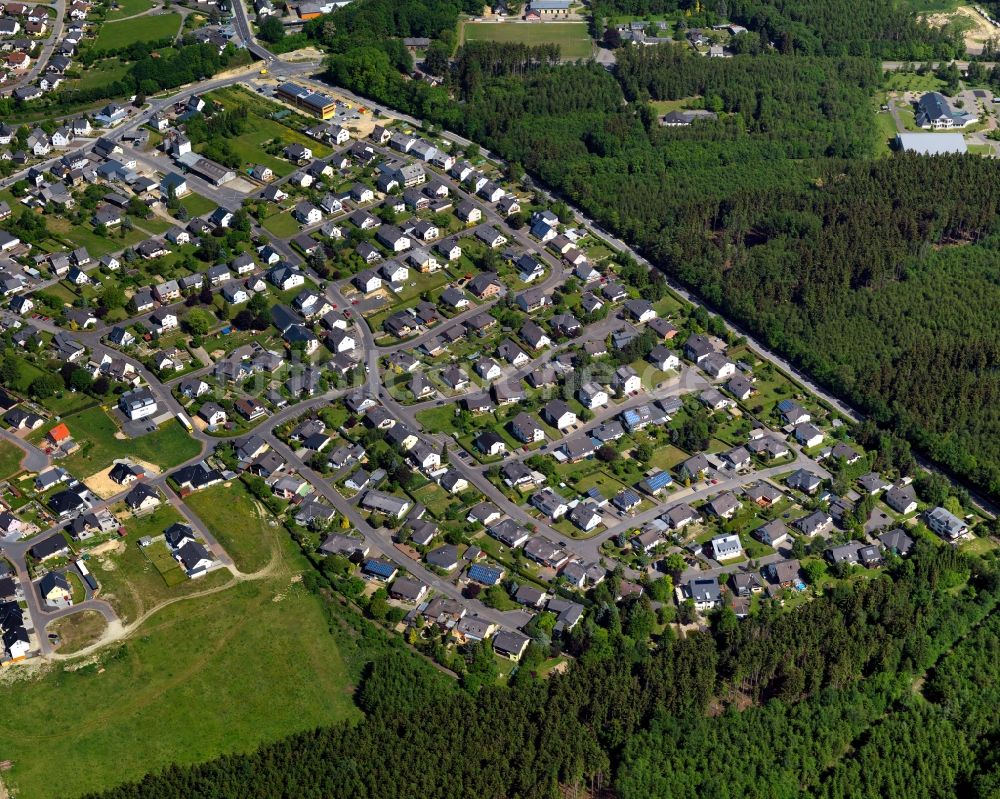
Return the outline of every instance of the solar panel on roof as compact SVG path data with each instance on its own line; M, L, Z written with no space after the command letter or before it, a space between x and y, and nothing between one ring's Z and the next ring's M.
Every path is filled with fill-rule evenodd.
M395 571L395 567L390 563L373 559L366 562L365 565L365 570L371 573L379 576L388 577L392 575Z
M666 472L660 472L648 478L646 483L652 488L661 488L668 485L673 482L672 477Z
M469 577L478 582L490 584L494 584L499 581L501 574L499 570L480 564L473 564L469 569Z

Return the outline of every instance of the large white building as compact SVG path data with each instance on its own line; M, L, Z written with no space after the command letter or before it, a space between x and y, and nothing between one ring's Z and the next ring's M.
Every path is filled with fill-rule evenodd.
M121 395L118 405L120 409L130 420L135 421L147 418L157 413L158 408L156 399L148 388L142 387Z

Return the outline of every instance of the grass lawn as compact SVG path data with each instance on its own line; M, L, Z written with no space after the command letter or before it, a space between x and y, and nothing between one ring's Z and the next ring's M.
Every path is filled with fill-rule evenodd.
M20 796L51 799L100 790L176 763L194 764L224 753L244 752L302 730L359 716L351 701L348 672L318 601L286 572L281 576L238 584L220 593L170 605L149 619L139 634L110 651L101 662L71 671L56 667L37 679L7 685L9 707L0 724L14 767L3 775L6 785ZM40 717L50 722L39 727Z
M85 610L78 613L63 617L48 625L46 629L46 633L56 633L62 638L56 650L62 654L70 654L84 648L98 639L103 633L107 625L105 619L98 611Z
M907 107L897 106L897 112L900 119L903 123L906 130L911 131L919 132L921 129L917 127L913 110Z
M180 199L181 205L186 209L190 216L199 216L212 211L217 207L214 202L199 194L195 193L189 193Z
M65 416L99 404L91 397L81 393L74 393L68 390L64 390L43 400L39 403L58 416Z
M116 0L118 8L107 13L106 20L111 21L132 16L151 9L154 5L150 0Z
M587 476L582 478L572 487L582 495L592 488L598 488L602 493L609 500L626 487L623 483L603 470L598 470Z
M136 439L116 438L119 428L113 419L100 407L94 407L64 418L74 438L80 445L80 449L62 462L63 466L78 478L88 477L107 467L117 458L132 456L154 463L164 469L175 466L197 455L200 447L175 420L171 420L154 432ZM42 429L47 431L55 424L48 424Z
M132 541L137 541L144 536L155 537L163 534L168 527L177 522L184 522L184 519L174 506L168 503L163 503L151 513L129 519L125 525Z
M76 246L86 246L92 257L97 257L135 245L148 238L143 232L135 229L126 233L124 237L119 238L119 230L115 230L113 234L102 236L97 234L89 224L81 224L79 225L71 225L65 235L66 239ZM57 220L52 217L47 217L47 224L50 230L56 227Z
M157 540L144 549L144 554L164 581L168 587L178 586L188 580L187 576L173 557L164 540Z
M0 442L0 479L4 479L11 476L20 470L21 461L24 457L24 453L18 446L4 440Z
M652 107L658 116L662 116L672 111L688 109L701 106L699 94L695 96L673 100L653 100L648 103Z
M272 140L278 140L283 146L293 143L300 143L309 147L316 158L323 158L332 152L331 148L318 142L279 121L267 118L267 113L280 110L281 106L261 101L260 97L237 90L221 89L209 93L209 97L230 107L238 103L248 107L248 124L245 132L228 140L229 145L247 168L255 164L262 164L271 168L281 178L294 171L296 167L288 161L264 152L263 145Z
M136 219L134 222L137 228L141 228L153 236L165 233L169 229L173 226L172 224L162 217L153 215L146 219Z
M299 232L300 226L298 222L293 218L289 212L283 212L270 216L264 220L263 227L276 236L282 238L288 238L295 235Z
M416 418L423 430L433 433L440 432L450 432L454 430L455 413L456 409L453 404L449 403L440 406L423 410L417 413Z
M890 112L878 112L876 115L876 129L877 133L876 156L887 156L891 154L890 142L894 140L897 135L897 131L894 119Z
M886 73L886 88L890 91L910 91L917 92L940 91L944 88L944 82L931 73L919 75L914 72L905 72L894 71Z
M963 541L958 547L963 551L971 554L980 555L984 555L1000 546L994 539L986 537L976 537Z
M453 499L445 490L435 483L430 483L420 488L410 492L414 499L423 504L434 517L438 518L442 518L447 509L451 506Z
M689 457L689 455L677 447L671 444L666 446L658 445L654 448L654 453L649 465L667 471L671 471L678 465Z
M175 12L148 16L137 22L132 20L106 22L100 30L94 46L95 51L114 50L132 45L137 42L154 41L176 36L180 28L181 16Z
M71 83L71 88L76 89L87 90L105 86L119 80L125 76L131 67L130 63L122 63L115 57L114 59L104 59L96 62L90 67L84 70L80 79Z
M587 23L581 22L552 22L532 24L508 23L465 23L463 27L463 36L466 41L492 41L506 43L522 43L527 45L558 44L562 58L568 60L591 58L593 50L593 44L588 33Z
M68 569L65 575L70 586L73 604L76 605L84 601L87 593L81 578L74 569Z
M186 503L216 537L241 571L252 572L265 566L269 561L275 549L280 528L271 527L269 523L270 518L240 481L234 481L194 493L186 498Z

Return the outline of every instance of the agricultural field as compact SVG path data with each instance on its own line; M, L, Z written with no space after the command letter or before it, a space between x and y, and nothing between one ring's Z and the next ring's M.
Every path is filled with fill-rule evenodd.
M522 43L527 45L558 44L562 58L566 60L586 59L591 57L593 52L593 43L588 32L587 24L583 22L557 22L526 24L518 23L467 23L462 26L462 35L465 41L492 41L504 43Z
M181 15L176 13L155 14L147 15L139 23L132 20L110 21L102 26L94 45L95 51L114 50L129 46L137 42L152 42L175 36L179 31L181 23Z

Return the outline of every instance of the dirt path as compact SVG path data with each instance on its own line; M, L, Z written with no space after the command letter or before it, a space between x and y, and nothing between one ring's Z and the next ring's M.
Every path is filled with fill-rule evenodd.
M163 609L176 603L208 596L228 589L242 582L261 580L281 574L278 568L283 560L280 551L274 551L269 563L258 571L251 573L240 572L235 566L227 567L232 575L233 579L219 586L173 598L167 599L145 611L132 622L126 625L118 620L109 623L104 633L98 641L71 654L52 653L47 659L54 661L69 661L90 655L109 645L129 638L150 618Z

